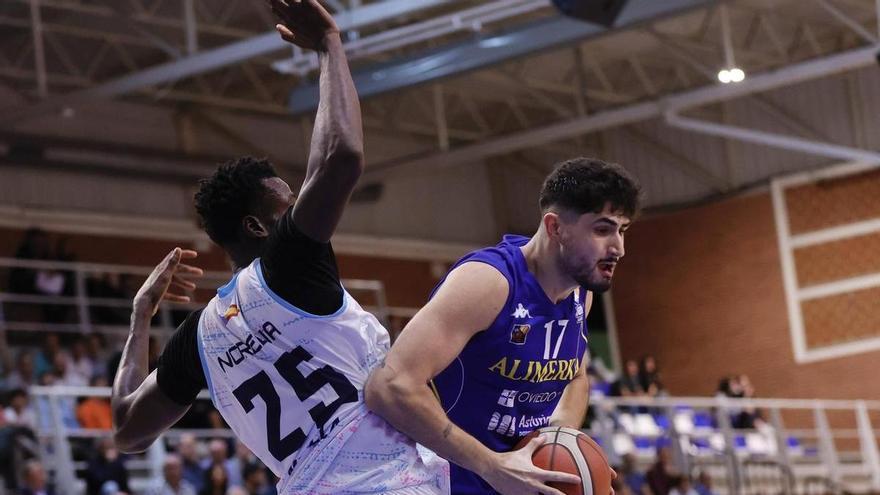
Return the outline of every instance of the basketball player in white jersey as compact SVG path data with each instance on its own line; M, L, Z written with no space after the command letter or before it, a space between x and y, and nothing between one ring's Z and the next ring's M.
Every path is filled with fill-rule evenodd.
M220 166L213 176L202 181L194 202L207 234L231 257L236 273L203 310L192 313L170 339L154 372L147 372L148 325L161 299L184 301L188 298L168 292L170 285L185 289L195 288L190 278L201 271L180 262L196 255L191 251L173 250L146 281L134 301L131 330L113 387L114 437L121 451L142 451L183 416L202 388L209 388L213 403L234 432L279 478L278 494L336 494L351 493L448 494L448 464L432 453L419 450L414 442L365 409L363 391L369 372L384 358L389 346L388 333L373 316L362 309L340 284L335 258L329 242L364 165L360 109L336 23L316 0L271 0L272 9L283 21L277 28L286 41L318 52L321 64L320 100L305 181L297 198L267 161L245 158Z

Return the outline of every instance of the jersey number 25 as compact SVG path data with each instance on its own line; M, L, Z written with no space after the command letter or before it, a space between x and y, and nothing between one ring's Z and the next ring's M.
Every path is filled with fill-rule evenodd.
M313 356L302 347L296 347L281 356L274 364L280 375L290 384L299 400L304 401L328 383L339 397L330 404L319 402L309 410L309 414L324 437L325 433L325 424L343 404L356 401L358 396L357 390L344 375L327 365L314 371L307 376L303 375L297 367L300 363L311 360ZM280 432L281 410L281 399L266 371L261 371L244 382L232 392L247 414L254 408L254 398L259 396L266 404L266 427L269 451L278 461L282 461L301 448L306 439L306 435L302 428L298 428L282 438Z

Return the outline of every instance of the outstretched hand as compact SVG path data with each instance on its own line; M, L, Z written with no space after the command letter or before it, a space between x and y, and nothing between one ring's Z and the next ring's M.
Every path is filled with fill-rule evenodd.
M322 51L325 46L325 40L328 35L339 33L339 29L331 14L316 0L267 0L273 12L281 22L276 25L276 29L284 40L304 49Z
M184 259L195 259L198 255L197 251L174 248L155 268L140 288L135 296L133 306L135 314L140 316L151 317L157 312L161 301L166 301L184 303L190 302L190 296L185 294L196 289L196 284L191 280L203 275L203 270L180 262ZM171 286L175 286L175 291L182 290L184 293L168 292Z

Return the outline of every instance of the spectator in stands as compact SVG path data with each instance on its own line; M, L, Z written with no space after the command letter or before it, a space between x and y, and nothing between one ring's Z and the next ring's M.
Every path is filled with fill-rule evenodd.
M112 429L112 411L110 401L107 397L89 397L82 400L76 408L76 416L80 426L87 429L93 429L108 430ZM91 379L89 385L93 387L107 387L106 377L98 375Z
M72 287L72 272L46 268L41 268L36 270L33 281L34 285L34 294L50 297L69 296L73 294ZM45 321L53 323L65 323L71 313L71 306L66 304L47 304L41 306ZM61 238L53 250L46 240L46 250L36 259L48 261L73 261L73 257L66 248L66 239Z
M756 429L764 423L762 412L758 409L751 406L747 406L743 410L734 427L746 429ZM745 373L738 376L743 398L751 399L755 398L755 390L749 377Z
M669 490L669 495L699 495L693 487L691 486L689 477L682 475L674 477L674 486Z
M104 335L100 333L91 333L86 338L86 355L92 363L93 369L93 374L102 374L107 376L107 370L108 352L106 348L106 340Z
M653 356L647 355L641 359L639 374L639 378L641 386L647 396L651 397L655 397L664 392L664 388L660 379L660 375L657 367L656 360Z
M6 329L0 328L0 392L8 389L7 380L14 369L14 366L9 349L7 339Z
M88 464L85 475L87 487L86 494L91 495L104 495L121 492L131 493L128 483L129 477L124 464L124 460L116 448L111 436L99 440L96 454Z
M226 462L228 472L231 473L230 480L230 484L233 485L239 484L235 478L234 473L241 473L243 481L246 467L251 464L257 462L256 456L239 440L235 438L234 443L235 454Z
M253 462L246 465L243 471L244 487L249 495L275 495L275 490L269 483L265 468L260 462Z
M45 469L41 463L37 460L29 460L24 467L23 485L19 491L19 495L54 495L54 490L47 483L47 478Z
M721 380L717 394L732 398L754 398L754 389L748 376L743 374L726 377ZM750 406L746 407L731 406L733 407L728 407L729 415L731 419L731 427L738 429L754 429L763 422L760 411Z
M213 464L206 470L206 474L203 488L199 495L225 495L230 485L228 475L226 468L223 464ZM232 485L235 486L242 486L240 485Z
M87 353L87 342L85 337L81 336L77 336L71 346L71 353L67 365L67 372L68 376L65 381L72 384L80 384L85 385L89 383L95 375L94 363Z
M701 471L695 484L694 488L698 495L716 495L716 492L712 488L712 480L707 471Z
M177 450L182 462L183 478L192 485L196 492L200 493L204 487L205 475L205 469L199 464L198 448L198 444L194 435L188 433L181 435Z
M55 356L61 351L60 336L56 333L52 332L45 335L41 349L36 355L34 361L36 376L41 376L42 374L55 368Z
M67 386L86 386L88 383L88 379L82 380L80 376L72 372L70 364L71 360L67 353L63 351L60 351L54 354L52 372L57 378L56 385Z
M156 481L156 486L147 492L148 495L196 495L196 491L190 483L183 478L183 472L182 459L177 454L168 454L163 461L163 478Z
M49 258L50 246L49 238L44 231L36 228L31 228L26 231L22 241L14 255L15 258L21 260L44 260ZM30 268L15 268L10 271L9 284L9 288L10 292L20 294L33 294L37 293L36 286L36 271Z
M625 362L624 371L613 388L615 396L630 397L641 397L645 395L645 392L641 385L638 363L634 360L630 359Z
M62 423L65 428L72 429L76 429L80 427L76 417L75 398L70 396L59 396L56 402L58 406ZM53 405L47 396L37 396L35 402L35 407L37 414L38 423L41 429L50 431L55 428L54 418L51 407ZM39 381L39 385L47 387L58 385L58 378L52 370L41 374Z
M35 431L37 427L37 419L33 410L30 406L30 399L27 391L21 388L17 388L10 391L8 395L8 405L5 409L4 414L6 424L28 428Z
M131 299L132 295L122 284L122 280L119 274L115 273L105 273L100 277L90 277L87 281L87 292L91 297L107 299L116 299L122 301ZM93 323L104 325L122 325L127 324L130 314L129 308L125 307L101 306L91 306L90 312Z
M217 438L210 441L208 448L210 457L203 462L203 467L207 470L214 465L222 465L226 472L228 484L231 486L243 486L243 465L239 464L237 460L230 459L228 454L229 450L229 443L224 439Z
M654 495L669 495L670 490L673 488L676 474L671 462L671 454L670 447L666 446L658 447L657 454L657 459L655 463L646 475L646 480L649 488Z
M635 457L633 453L627 453L622 456L622 465L620 469L618 478L627 486L634 495L651 495L651 491L646 482L646 476L638 470Z
M26 389L35 384L37 376L35 372L33 353L27 349L21 349L18 354L16 359L15 368L9 375L6 381L6 388L9 390L20 388Z

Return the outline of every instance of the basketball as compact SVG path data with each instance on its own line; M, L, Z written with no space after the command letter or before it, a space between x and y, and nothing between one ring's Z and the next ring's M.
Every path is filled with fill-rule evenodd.
M535 465L543 469L580 475L582 481L580 485L561 483L549 483L549 485L569 495L607 495L611 493L612 471L605 454L599 445L583 432L575 429L563 427L544 427L529 434L518 443L516 449L521 448L538 435L546 436L546 442L535 451L532 458Z

